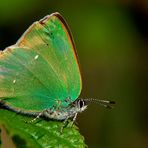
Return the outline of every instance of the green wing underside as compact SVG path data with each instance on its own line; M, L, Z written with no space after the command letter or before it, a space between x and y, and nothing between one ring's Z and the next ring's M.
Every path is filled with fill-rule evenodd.
M24 110L38 111L60 105L65 107L70 103L63 100L70 97L71 101L76 100L80 93L81 89L81 78L79 68L76 57L71 37L60 17L57 14L55 15L48 16L38 22L35 22L24 34L18 42L14 45L7 48L0 56L0 96L8 105Z

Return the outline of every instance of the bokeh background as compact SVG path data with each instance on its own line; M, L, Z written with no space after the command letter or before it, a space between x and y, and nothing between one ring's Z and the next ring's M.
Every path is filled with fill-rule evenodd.
M142 148L148 148L148 65L148 0L87 0L83 1L77 0L26 0L0 0L0 49L2 50L6 47L15 43L26 29L35 21L40 19L46 15L58 11L65 17L72 31L74 37L81 66L83 81L83 89L80 97L85 98L93 98L114 100L117 102L115 108L112 110L108 110L93 104L89 106L88 110L81 114L77 120L81 134L85 136L86 144L91 148Z

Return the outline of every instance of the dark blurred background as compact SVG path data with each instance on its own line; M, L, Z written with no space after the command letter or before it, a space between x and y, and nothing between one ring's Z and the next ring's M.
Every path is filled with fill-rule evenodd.
M2 50L6 47L15 43L26 29L35 21L40 19L46 15L58 11L65 17L72 31L75 41L81 65L83 81L83 89L80 97L87 98L109 99L117 101L115 108L112 110L108 110L100 107L94 104L89 106L88 110L78 116L78 124L80 131L84 136L87 144L91 148L148 148L148 79L148 66L146 66L148 62L148 0L87 0L83 1L77 0L26 0L0 0L0 49Z

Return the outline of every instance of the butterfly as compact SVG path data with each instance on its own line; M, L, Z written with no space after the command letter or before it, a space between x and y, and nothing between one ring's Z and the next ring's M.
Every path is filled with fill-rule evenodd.
M68 120L69 118L73 118L73 122L75 121L77 114L85 110L89 102L96 102L106 107L110 107L109 104L113 104L115 102L111 101L92 99L80 99L78 98L81 92L82 86L82 80L74 42L72 35L66 22L62 16L57 12L46 16L42 19L33 23L16 43L16 44L6 48L5 50L0 52L0 106L17 113L36 116L36 118L43 117L56 120Z

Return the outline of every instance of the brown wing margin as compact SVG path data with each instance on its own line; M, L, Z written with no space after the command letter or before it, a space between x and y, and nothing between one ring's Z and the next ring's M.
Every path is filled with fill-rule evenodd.
M80 61L79 63L78 55L76 49L75 43L71 32L69 27L66 21L62 16L60 13L56 12L52 14L57 17L57 19L58 17L61 22L62 22L66 29L68 33L73 46L74 51L73 49L74 53L74 54L76 58L78 64L81 77L81 82L82 80L82 74L80 66ZM81 86L82 88L82 83Z

